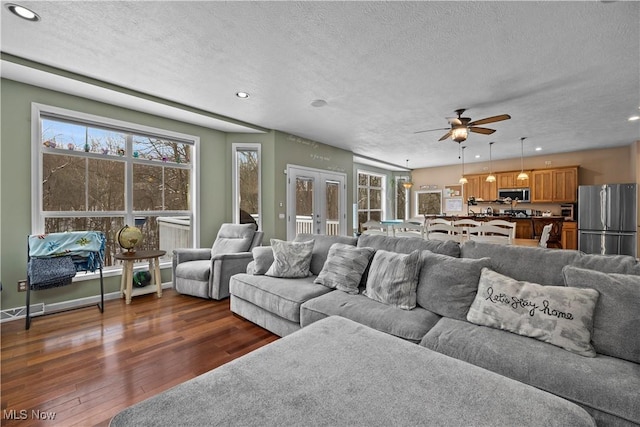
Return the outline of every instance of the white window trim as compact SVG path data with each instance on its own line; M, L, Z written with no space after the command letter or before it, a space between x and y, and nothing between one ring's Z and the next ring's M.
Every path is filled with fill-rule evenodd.
M31 192L32 200L31 217L31 234L44 233L44 220L43 216L41 174L42 166L41 143L42 115L64 119L69 119L102 127L113 127L121 130L161 137L169 138L193 144L190 192L189 196L192 202L192 239L195 247L199 247L200 209L198 190L200 185L199 170L200 138L196 136L114 119L38 103L31 103L31 137L32 141L31 158ZM95 278L96 274L89 273L77 276L79 280ZM171 261L161 262L162 267L171 266ZM106 276L110 275L110 269L105 272ZM112 270L119 271L120 267Z
M387 186L387 175L381 173L370 171L363 169L357 169L356 174L356 199L359 193L358 188L362 187L359 183L359 174L364 174L376 176L381 178L381 220L386 220L387 216L386 196ZM369 202L368 206L367 211L371 211ZM371 186L367 186L367 188L371 188ZM354 224L354 228L358 225ZM360 211L360 209L357 210Z
M233 223L238 224L240 223L240 216L239 212L240 208L239 191L239 178L237 164L238 166L238 151L248 150L249 151L257 151L258 155L258 217L258 229L262 230L263 219L262 208L262 168L261 145L260 143L232 143L232 213Z

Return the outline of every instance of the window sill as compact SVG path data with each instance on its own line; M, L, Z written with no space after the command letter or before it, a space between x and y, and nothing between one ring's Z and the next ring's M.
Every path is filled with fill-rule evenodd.
M100 275L98 269L94 272L78 272L74 278L73 277L73 282L78 282L99 279ZM110 267L103 269L103 277L105 278L109 277L122 276L122 266L117 267ZM148 270L148 263L143 261L144 262L137 263L134 267L134 271ZM172 266L172 262L169 260L161 260L160 265L160 269L170 269Z

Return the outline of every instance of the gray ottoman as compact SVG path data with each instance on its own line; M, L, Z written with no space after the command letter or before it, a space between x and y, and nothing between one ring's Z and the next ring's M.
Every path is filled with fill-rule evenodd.
M123 410L111 420L111 426L241 425L245 426L328 425L389 426L393 425L468 426L595 426L594 421L586 411L572 403L529 386L383 333L343 318L334 316L319 321L299 331L169 390Z

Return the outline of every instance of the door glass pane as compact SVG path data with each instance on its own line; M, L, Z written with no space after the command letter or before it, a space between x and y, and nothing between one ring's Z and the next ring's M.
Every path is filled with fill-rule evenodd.
M259 179L260 175L259 166L259 158L257 150L237 150L238 192L240 215L240 223L249 222L249 216L259 224Z
M326 181L326 204L325 208L326 210L325 214L326 218L326 235L340 235L339 219L340 186L338 182Z
M370 209L381 209L382 207L382 194L381 190L371 188L370 191L369 195L370 199Z
M304 177L296 177L296 233L314 233L313 220L313 213L314 182L312 178Z
M404 219L408 217L406 214L406 195L407 191L405 189L403 184L407 181L404 179L399 179L397 183L396 190L396 219Z

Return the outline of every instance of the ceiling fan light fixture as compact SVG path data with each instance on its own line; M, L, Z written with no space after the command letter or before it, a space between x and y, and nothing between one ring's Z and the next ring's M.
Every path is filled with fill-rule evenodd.
M453 129L451 135L452 139L456 142L460 143L466 140L468 136L468 132L466 127L459 127Z

